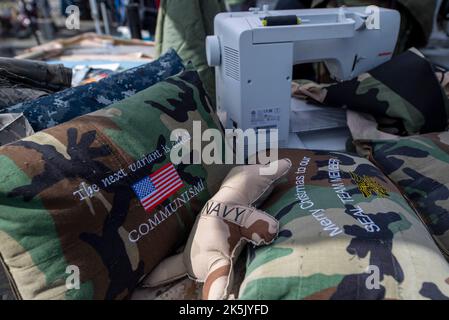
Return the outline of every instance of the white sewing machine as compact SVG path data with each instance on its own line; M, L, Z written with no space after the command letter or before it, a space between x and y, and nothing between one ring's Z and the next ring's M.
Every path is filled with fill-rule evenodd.
M295 64L324 61L332 76L337 80L349 80L389 60L392 56L397 40L400 24L400 15L397 11L381 8L377 13L370 14L371 7L359 7L327 9L269 11L267 7L246 12L221 13L216 16L214 24L215 35L207 37L206 50L209 66L216 66L216 91L218 112L227 114L226 128L257 129L278 128L280 146L288 145L291 98L292 69Z

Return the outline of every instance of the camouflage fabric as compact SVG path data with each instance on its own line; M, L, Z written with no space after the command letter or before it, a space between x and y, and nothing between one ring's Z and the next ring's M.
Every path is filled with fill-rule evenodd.
M437 0L429 0L425 1L417 0L398 0L398 5L395 6L401 13L401 27L400 34L403 35L399 40L398 44L402 45L403 51L411 47L423 47L427 45L429 39L433 29L434 18L434 14L437 8Z
M70 120L77 117L100 109L131 96L161 81L182 71L184 67L181 60L174 51L170 50L156 61L134 68L125 71L101 80L99 82L68 89L30 102L21 103L3 110L6 113L24 113L34 130L37 132L42 130Z
M160 54L171 48L175 49L185 63L191 61L199 73L207 91L211 97L215 106L215 78L213 68L209 67L206 58L205 43L206 35L213 35L213 28L214 18L216 14L226 11L224 0L210 0L206 1L198 0L161 0L157 23L156 34L156 53Z
M380 128L378 123L374 117L368 114L356 112L351 110L346 111L347 120L347 124L352 136L353 140L366 139L395 139L400 136L388 133L388 128Z
M416 50L409 50L386 63L352 80L334 84L319 85L301 82L293 87L293 96L304 96L323 104L334 107L344 107L359 112L367 113L376 117L381 126L394 131L389 133L400 135L409 135L441 131L445 130L448 126L449 100L438 80L431 64Z
M278 185L261 208L280 221L280 231L277 240L268 247L249 248L246 277L240 289L240 299L442 299L449 299L449 266L423 224L400 192L380 170L367 160L344 153L285 149L279 151L279 157L291 159L293 166L284 182Z
M179 75L170 78L108 107L38 133L22 140L0 148L0 255L14 284L18 297L25 299L120 299L130 294L142 278L186 239L198 213L207 201L218 189L227 172L227 166L219 165L180 164L173 166L183 185L172 194L161 194L155 203L162 202L147 212L140 201L144 182L151 196L155 190L151 187L171 165L169 151L180 145L169 141L171 130L184 127L192 136L193 120L202 122L202 130L216 127L217 119L211 109L210 103L197 73L189 69ZM66 284L77 284L70 276L79 268L80 289ZM159 175L148 182L149 175L158 171Z
M433 28L433 19L436 8L436 0L428 0L424 1L420 0L343 0L314 0L311 6L316 7L326 5L330 7L338 7L343 5L350 6L363 6L376 5L382 7L395 9L399 11L401 15L400 37L399 37L396 49L396 53L400 53L412 47L424 47L427 43Z
M31 127L28 121L23 114L0 114L0 146L10 143L34 134L34 131Z
M370 156L389 178L396 183L417 208L421 218L445 254L449 257L449 154L449 132L442 132L403 138L365 141L361 140L355 143L364 154Z

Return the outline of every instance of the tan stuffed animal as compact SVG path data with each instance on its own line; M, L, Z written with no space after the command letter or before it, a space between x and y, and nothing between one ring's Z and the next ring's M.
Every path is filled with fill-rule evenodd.
M195 280L204 283L202 295L202 299L226 299L232 286L233 274L233 266L245 243L249 242L255 245L269 244L276 239L279 229L279 224L277 220L263 211L257 209L254 207L265 200L274 188L274 184L288 172L291 167L291 162L287 158L269 164L275 169L273 174L267 175L260 175L270 165L255 165L241 166L233 168L224 180L220 189L207 203L198 216L183 253L164 260L145 280L144 285L154 287L178 279L186 275Z

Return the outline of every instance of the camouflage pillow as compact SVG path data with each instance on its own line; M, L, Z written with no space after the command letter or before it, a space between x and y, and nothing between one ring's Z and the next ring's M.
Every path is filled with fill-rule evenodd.
M297 150L280 150L279 158L290 158L293 164L285 182L277 187L261 208L272 215L280 221L279 238L270 246L249 250L246 275L240 289L239 299L449 299L449 266L424 226L398 190L380 170L367 160L344 153Z
M361 141L355 142L361 152L366 151L387 176L397 184L416 207L421 218L445 254L449 257L449 132L442 132L404 138L385 140Z
M382 129L397 135L409 135L421 133L426 133L445 130L448 126L449 110L449 101L429 61L424 58L421 53L414 49L405 52L380 66L352 80L328 85L320 85L306 81L293 84L293 95L301 98L306 97L332 107L344 107L359 112L367 113L376 117Z
M197 73L189 69L177 76L174 76L114 105L36 134L22 140L0 148L0 253L18 297L25 299L118 299L126 297L152 268L186 239L198 213L207 201L218 189L222 180L227 173L226 166L207 165L171 164L168 151L175 146L169 139L172 129L185 128L192 136L193 120L200 121L202 130L216 128L218 123Z

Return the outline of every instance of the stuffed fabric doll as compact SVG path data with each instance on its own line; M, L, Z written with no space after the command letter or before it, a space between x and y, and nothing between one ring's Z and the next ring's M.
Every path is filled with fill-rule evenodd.
M202 298L206 300L227 299L233 280L233 266L244 246L248 242L258 246L271 243L277 236L279 228L279 222L264 211L259 210L255 207L264 201L272 191L276 182L286 175L291 167L291 162L286 158L267 165L251 165L235 167L229 173L224 180L219 191L208 201L198 216L183 253L170 257L159 264L153 272L146 279L144 285L152 287L176 280L186 275L195 280L204 283L202 294ZM260 174L269 166L275 168L274 173L267 175Z

